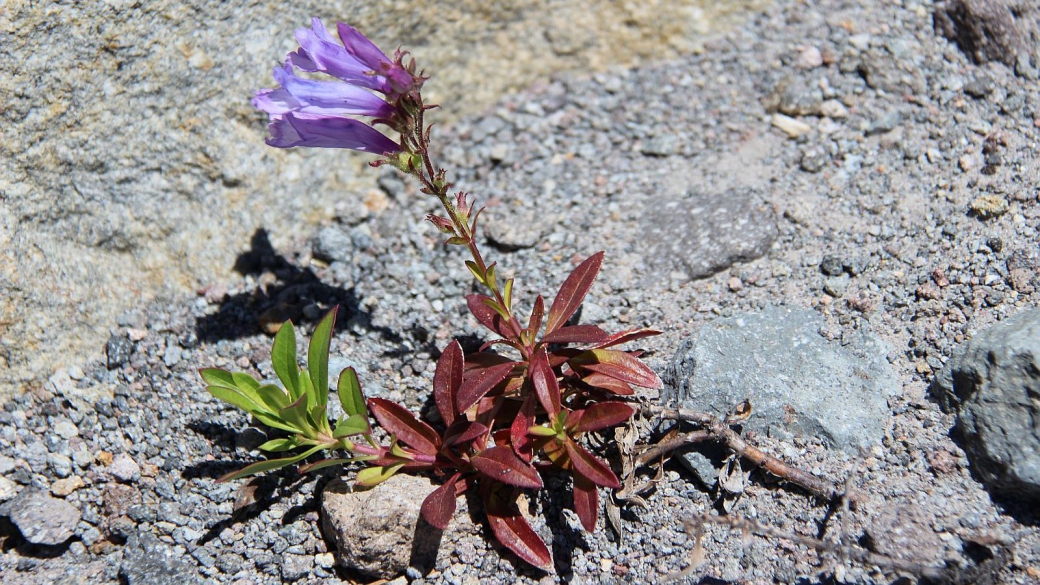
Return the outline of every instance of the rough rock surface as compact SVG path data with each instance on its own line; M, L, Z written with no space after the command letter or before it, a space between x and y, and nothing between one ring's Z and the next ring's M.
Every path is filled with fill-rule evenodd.
M954 431L961 441L974 470L992 491L1013 499L1040 503L1040 309L1020 313L987 328L955 352L953 357L935 381L935 390L944 406L958 411L957 424Z
M134 533L127 541L119 571L119 577L128 585L178 585L201 582L197 572L173 550L149 532Z
M339 561L343 566L373 577L391 579L403 574L409 567L424 573L433 568L439 554L450 554L450 550L441 551L441 542L456 542L459 538L480 532L470 520L465 502L461 499L455 516L446 531L442 532L421 519L420 508L425 499L437 486L428 479L403 474L399 474L369 490L356 490L347 482L337 479L327 484L322 495L322 518L326 533L331 537L339 552Z
M70 539L74 534L81 517L80 510L65 501L53 498L42 492L26 488L13 499L0 506L0 515L9 516L12 523L17 526L24 538L30 543L44 545L59 545Z
M662 402L700 411L726 415L746 398L752 403L752 415L744 425L747 429L782 436L793 434L805 438L819 438L831 445L854 452L880 443L888 425L887 398L898 394L899 387L893 370L886 359L888 350L878 338L866 331L851 332L840 340L827 340L819 333L826 323L817 313L796 307L769 307L757 313L736 315L706 323L680 346L665 377L666 386L660 395Z
M265 147L266 120L247 103L254 89L272 86L270 70L295 48L292 32L315 16L349 21L389 51L404 43L431 73L428 98L445 106L448 119L480 111L506 92L542 82L556 71L590 70L688 53L701 44L706 33L762 0L684 0L655 5L621 4L607 0L568 0L550 3L537 0L372 3L366 0L239 3L209 0L134 2L118 0L70 5L28 1L6 2L0 17L0 128L0 338L0 397L49 377L58 361L79 363L103 350L105 326L129 307L229 281L234 259L257 228L266 228L280 246L319 221L352 214L375 184L360 162L335 151L302 156Z

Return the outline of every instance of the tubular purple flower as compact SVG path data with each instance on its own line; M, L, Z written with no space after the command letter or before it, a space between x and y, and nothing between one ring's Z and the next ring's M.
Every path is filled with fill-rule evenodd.
M400 152L400 146L370 126L357 120L341 117L334 117L292 112L272 117L269 126L271 137L266 140L268 145L280 148L302 147L339 148L349 149L383 155Z
M394 127L403 99L420 88L425 78L413 74L414 62L406 68L401 62L402 55L398 53L396 61L392 61L370 41L353 28L341 23L338 28L341 42L337 42L319 19L313 18L311 28L297 29L296 37L300 45L298 50L289 54L284 64L274 69L273 74L280 87L256 92L251 104L270 116L268 145L282 148L301 146L351 149L378 154L392 154L401 151L401 146L363 122L350 118L354 116L370 117ZM322 81L298 77L296 68L307 72L328 74L336 80ZM385 99L370 91L385 94Z

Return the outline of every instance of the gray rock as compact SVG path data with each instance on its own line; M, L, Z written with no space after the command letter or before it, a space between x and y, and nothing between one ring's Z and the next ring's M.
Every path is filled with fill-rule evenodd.
M724 269L739 261L746 261L762 256L776 238L777 230L772 213L758 206L750 193L739 188L719 193L690 191L684 197L669 199L665 196L650 203L642 219L646 235L643 239L644 255L648 263L666 272L677 270L684 272L691 279L704 277Z
M932 391L946 410L958 410L958 418L953 432L961 441L974 471L993 492L1013 498L1036 502L1040 496L1040 310L1034 309L1016 315L981 332L966 344L958 347L953 356L934 382Z
M665 375L665 388L661 393L661 402L718 414L728 413L743 400L749 399L754 410L745 427L752 430L821 438L833 446L852 451L877 443L881 440L888 422L887 398L900 391L893 370L885 358L887 351L883 343L871 334L857 333L848 345L826 340L818 332L825 322L816 312L800 308L767 306L762 312L719 319L703 327L682 343Z
M315 561L313 556L293 554L287 554L282 557L280 565L283 580L287 582L293 582L302 579L311 573L314 567Z
M677 138L672 135L665 135L648 139L642 145L640 150L642 154L650 156L669 156L675 154L677 150Z
M337 227L325 227L319 231L312 242L312 252L315 258L326 262L341 261L349 262L354 254L356 248L349 234Z
M29 543L44 545L57 545L63 543L73 536L76 527L81 517L80 510L63 500L53 498L43 492L32 489L26 489L13 499L0 506L0 515L7 515Z
M1007 3L1003 0L951 0L937 7L934 17L935 29L941 34L957 44L975 63L985 63L991 61L999 61L1010 67L1015 67L1023 42Z
M123 483L127 483L139 479L141 470L139 466L128 453L122 453L114 457L112 462L108 467L108 473Z
M123 559L119 569L119 575L127 585L179 585L185 583L199 583L200 578L195 569L174 549L163 543L150 532L140 531L130 536L123 553Z
M112 335L106 344L107 364L108 369L117 369L129 363L131 355L133 351L133 343L124 335Z
M423 499L437 487L429 479L399 474L369 490L354 490L346 481L335 479L327 485L322 496L322 517L325 533L330 536L338 551L339 563L344 567L375 577L391 579L404 573L410 565L426 570L433 568L443 533L419 518ZM469 519L464 499L459 499L456 514L443 537L446 542L455 542L466 535L480 532Z

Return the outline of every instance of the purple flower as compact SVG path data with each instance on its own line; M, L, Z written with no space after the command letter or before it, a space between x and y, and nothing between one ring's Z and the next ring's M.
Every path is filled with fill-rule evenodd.
M302 28L295 33L301 48L287 56L286 64L274 69L273 75L281 87L257 91L251 103L270 117L268 145L282 148L301 146L351 149L380 154L394 153L402 150L400 146L369 125L352 118L357 115L385 121L394 118L399 100L420 88L424 78L412 74L398 59L393 62L369 40L354 28L341 23L337 27L342 43L333 38L319 19L314 18L310 29ZM337 79L325 81L301 78L296 73L296 69L308 72L325 73ZM385 99L371 92L383 93Z

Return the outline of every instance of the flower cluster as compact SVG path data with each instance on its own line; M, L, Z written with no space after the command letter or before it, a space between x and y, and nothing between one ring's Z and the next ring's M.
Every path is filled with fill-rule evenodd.
M354 117L366 117L395 128L395 118L402 103L417 95L426 78L415 73L414 59L404 64L405 53L399 51L392 60L356 29L341 22L337 27L340 42L332 36L319 19L314 18L310 29L302 28L295 32L300 49L288 55L285 63L273 69L274 78L282 87L257 91L251 103L270 117L268 145L286 149L296 146L351 149L382 155L400 152L401 146L374 128ZM336 81L314 80L298 76L296 69L310 73L322 73L334 77Z

